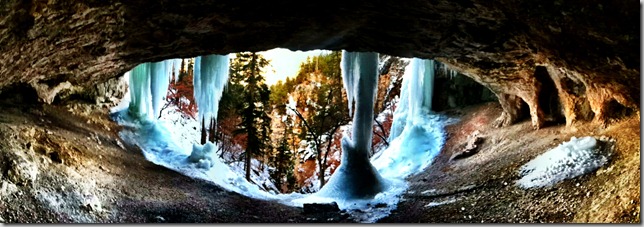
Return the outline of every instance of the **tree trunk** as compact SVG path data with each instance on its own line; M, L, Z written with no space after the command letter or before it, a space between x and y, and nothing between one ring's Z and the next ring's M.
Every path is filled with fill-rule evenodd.
M251 164L251 156L249 152L247 150L245 157L245 167L246 177L245 175L246 180L250 182L251 180L250 176Z
M209 133L208 138L210 142L215 143L216 136L215 138L216 132L216 123L215 118L211 118L211 121L209 129Z
M325 178L326 162L323 162L320 151L318 149L318 163L319 171L318 175L320 182L320 188L322 188L325 184Z
M205 124L205 119L202 119L201 137L201 143L202 145L206 143L206 137L207 139Z

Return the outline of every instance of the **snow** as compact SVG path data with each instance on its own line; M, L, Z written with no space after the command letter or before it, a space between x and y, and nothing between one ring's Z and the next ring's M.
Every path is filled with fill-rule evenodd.
M521 167L520 172L522 178L517 181L517 185L523 188L536 188L540 187L551 186L566 179L570 179L594 171L608 162L608 157L601 152L595 138L589 136L585 137L577 138L573 136L570 140L538 156Z
M208 142L204 145L194 145L192 149L181 149L186 145L182 145L174 139L178 137L168 128L173 128L171 121L160 120L156 122L148 120L142 120L133 118L123 111L114 115L116 121L121 125L128 126L118 134L125 142L140 147L146 159L154 163L176 171L190 177L211 181L227 190L239 193L246 196L259 199L275 199L274 195L261 189L260 187L245 180L246 179L236 172L219 157L214 144Z
M431 202L425 205L424 207L434 207L442 205L447 204L453 203L457 201L456 199L447 199L449 200L445 200L437 202Z
M185 117L184 114L179 111L175 108L166 108L160 113L162 113L158 121L162 121L166 123L172 129L173 137L179 141L181 141L180 145L182 150L188 150L193 149L191 144L199 143L200 138L201 134L199 129L201 128L199 121L190 117Z

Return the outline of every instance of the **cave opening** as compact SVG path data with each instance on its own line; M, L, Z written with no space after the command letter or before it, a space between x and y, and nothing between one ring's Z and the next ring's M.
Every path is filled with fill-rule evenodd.
M318 122L314 116L308 124L303 115L316 115L316 112L305 112L308 107L329 114L322 116L331 117L339 113L341 119L352 115L353 123L347 122L343 123L341 132L322 135L335 137L335 142L340 145L335 157L342 156L325 185L323 180L317 191L309 196L302 194L282 194L279 190L269 194L263 183L252 177L265 171L267 165L261 164L256 169L246 168L256 161L266 160L266 154L250 159L246 152L238 157L244 159L245 177L238 176L232 169L238 170L242 162L229 166L223 162L219 141L209 141L204 138L223 137L207 130L225 122L217 122L217 113L222 110L218 105L229 105L230 100L218 100L227 95L221 92L237 89L228 80L237 80L242 86L237 88L252 92L254 80L265 80L252 76L260 73L260 69L246 68L235 60L243 61L251 67L260 65L252 59L261 59L260 55L250 54L248 59L237 54L235 59L229 60L227 55L213 55L214 62L203 56L189 61L194 79L194 98L198 114L191 135L202 133L200 142L178 141L173 139L173 133L185 131L164 123L162 104L161 90L169 90L167 80L177 80L186 63L177 59L141 64L128 73L130 84L128 105L120 104L121 110L115 110L115 120L123 125L137 125L131 131L120 132L122 140L139 145L150 161L184 173L190 176L210 180L228 189L253 198L277 198L288 204L300 204L310 202L337 202L341 208L379 205L383 209L389 209L396 204L399 195L405 187L404 177L417 172L429 165L440 149L444 140L441 128L445 120L438 115L433 114L432 106L436 65L435 61L415 58L411 59L399 59L397 63L392 63L391 57L380 57L377 52L343 52L341 56L336 52L315 56L300 65L300 70L310 72L292 80L304 84L311 84L313 89L321 89L317 104L310 104L312 96L303 98L299 103L290 96L285 100L286 104L284 119L301 119L299 132L329 124L324 121ZM382 113L387 113L397 132L378 137L391 143L373 150L375 120L388 118ZM331 99L342 99L345 104L318 108L319 104ZM269 105L243 97L237 99L256 108ZM376 103L397 96L400 100L395 108L392 103ZM250 128L241 115L237 130ZM310 145L312 133L304 132L304 140ZM327 145L314 141L314 145L331 147L331 139ZM306 103L301 113L294 107ZM379 77L387 78L385 84L379 84ZM374 113L375 106L381 106L379 112ZM324 87L333 83L341 87ZM401 86L398 91L392 91L396 85ZM382 94L378 93L379 88L385 88ZM204 133L211 133L210 137L203 137ZM387 73L398 73L388 78ZM241 74L236 69L249 74Z
M565 116L563 112L563 107L560 100L556 86L553 80L549 74L547 68L544 66L536 66L534 74L535 78L540 84L540 88L537 95L538 103L545 115L545 120L544 118L546 124L552 124L556 125L565 123Z
M28 84L23 83L19 83L12 86L0 90L0 100L5 103L19 104L26 105L31 104L36 105L40 103L38 95L36 91L33 87Z

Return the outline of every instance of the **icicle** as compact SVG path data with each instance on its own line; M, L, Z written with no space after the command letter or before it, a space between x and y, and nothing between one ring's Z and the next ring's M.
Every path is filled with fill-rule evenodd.
M411 69L413 68L411 63L406 66L403 76L403 79L400 91L399 101L393 114L393 118L392 125L390 131L389 141L392 141L401 134L405 126L406 122L407 114L409 111L409 90L410 84L413 79L411 78L413 74Z
M149 111L150 107L149 95L150 97L150 76L149 78L150 64L148 63L144 63L135 67L131 72L129 85L130 89L131 101L128 112L135 117L145 117Z
M424 110L430 111L432 106L433 90L434 86L435 66L435 62L432 60L422 60L421 64L423 65L423 70L422 72L423 78L421 86L422 86L422 94L423 92L422 99L422 105L421 105Z
M367 198L372 198L378 193L382 192L387 187L386 183L369 161L369 155L373 133L372 129L373 125L373 115L375 96L377 90L378 72L378 53L363 53L359 52L355 53L344 51L342 62L343 82L348 95L349 100L355 100L356 107L353 117L353 139L350 139L346 136L342 138L342 163L331 177L326 185L319 191L319 195L344 199Z
M342 52L341 67L343 79L343 83L346 93L347 91L348 104L349 114L352 115L353 113L353 106L354 96L353 92L355 89L355 74L354 69L357 65L356 61L358 61L356 57L357 53L353 53L343 50Z
M228 80L229 63L229 59L228 55L208 55L195 58L194 71L194 94L198 109L199 115L199 119L206 119L206 120L217 117L218 105L224 88Z
M130 76L130 90L131 102L129 108L130 114L136 117L157 119L159 115L161 106L163 105L163 101L166 96L170 80L170 71L175 60L165 60L165 61L150 63L143 63L137 66L129 72Z
M181 63L182 59L178 58L180 59L174 59L171 61L172 65L172 71L174 75L174 81L175 83L178 82L180 70L181 70Z
M169 84L170 76L170 69L172 60L168 60L161 62L157 62L151 63L150 71L151 85L150 83L151 92L152 108L153 112L152 115L153 119L157 119L160 113L161 106L163 101L167 94ZM170 65L170 67L167 66Z
M370 150L373 132L373 116L374 102L376 97L378 77L378 53L366 53L358 52L355 57L356 61L353 72L354 74L354 90L352 92L356 101L356 109L353 120L353 138L356 149L362 152L366 152ZM368 156L367 152L363 155Z

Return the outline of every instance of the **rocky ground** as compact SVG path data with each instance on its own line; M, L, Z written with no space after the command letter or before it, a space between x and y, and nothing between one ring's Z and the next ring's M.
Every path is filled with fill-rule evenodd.
M397 210L380 222L640 222L640 146L639 113L604 128L589 124L578 124L575 129L567 129L562 126L553 126L534 131L528 121L504 128L491 128L491 123L501 110L498 104L491 103L450 113L462 120L448 127L449 138L444 149L433 165L423 172L409 178L411 186ZM119 126L110 120L106 109L96 109L87 104L72 103L65 105L28 105L15 100L0 103L0 205L0 222L105 222L109 223L154 222L351 222L347 215L340 213L305 214L301 208L290 207L273 202L256 200L223 190L207 182L193 179L146 161L138 148L125 146L118 136ZM612 162L592 174L558 184L551 188L525 190L514 186L518 167L540 153L574 136L607 136L616 140ZM477 129L483 140L476 154L456 160L449 160ZM432 202L444 205L428 206Z
M563 126L551 126L534 131L528 120L505 128L492 128L491 124L501 111L500 107L494 102L449 113L454 116L460 116L460 122L447 126L448 139L441 153L430 167L421 173L409 178L410 186L397 210L379 222L408 222L483 223L495 222L508 223L608 222L629 223L640 223L640 119L639 114L617 121L605 128L589 123L580 124L568 129ZM559 183L551 187L525 190L515 185L515 181L519 179L518 169L531 159L563 142L570 140L571 136L593 136L599 139L603 137L616 140L607 144L606 149L613 147L611 161L605 166L590 174ZM471 138L476 138L471 134L477 134L482 141L476 153L466 158L450 160Z

